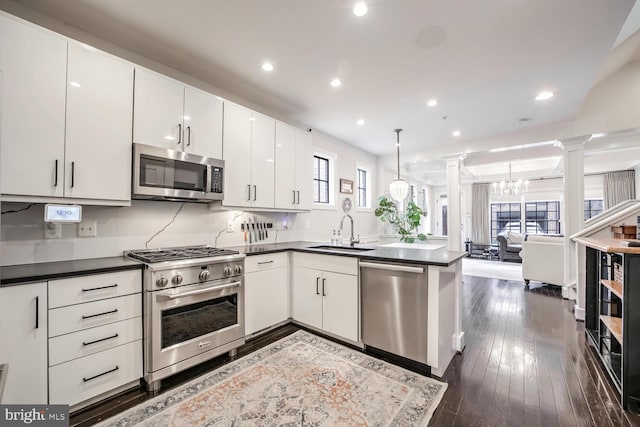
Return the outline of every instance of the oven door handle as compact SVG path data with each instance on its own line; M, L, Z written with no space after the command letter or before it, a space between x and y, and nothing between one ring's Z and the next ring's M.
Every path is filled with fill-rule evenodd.
M157 296L171 299L175 299L183 297L202 294L221 290L229 288L237 287L241 285L241 282L234 282L229 284L208 288L191 291L177 294L160 294Z

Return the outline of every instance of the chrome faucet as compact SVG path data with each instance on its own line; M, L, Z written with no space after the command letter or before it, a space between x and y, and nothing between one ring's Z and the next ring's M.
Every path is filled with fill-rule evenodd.
M354 238L354 225L352 216L348 214L345 214L342 218L340 224L340 230L343 230L344 220L347 216L348 217L350 221L351 226L350 239L350 246L354 247L353 246L357 243L360 243L359 237L359 233L358 235L358 239Z

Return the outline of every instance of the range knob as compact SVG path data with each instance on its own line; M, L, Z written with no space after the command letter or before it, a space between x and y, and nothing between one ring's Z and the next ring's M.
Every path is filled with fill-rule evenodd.
M159 287L165 287L168 283L168 279L163 277L156 279L156 285Z
M174 284L179 285L182 283L183 279L184 278L180 275L178 274L174 276L172 280Z
M242 266L238 265L235 265L234 270L235 275L239 275L242 274Z
M225 266L223 272L223 273L225 277L230 277L232 274L232 270L230 266Z
M209 270L203 270L199 273L199 277L200 281L204 281L208 279L210 277L210 273Z

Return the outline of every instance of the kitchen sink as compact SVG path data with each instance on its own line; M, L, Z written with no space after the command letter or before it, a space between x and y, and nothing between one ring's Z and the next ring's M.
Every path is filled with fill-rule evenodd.
M312 249L334 250L339 251L351 251L355 252L370 251L375 249L377 248L367 247L362 247L354 246L356 247L337 245L320 245L318 246L314 246L309 248Z

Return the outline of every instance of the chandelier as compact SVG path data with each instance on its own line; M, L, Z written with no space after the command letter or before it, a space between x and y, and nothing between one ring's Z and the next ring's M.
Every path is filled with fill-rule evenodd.
M399 135L402 129L395 129L397 136L397 141L396 145L397 149L397 179L392 182L389 187L389 190L392 198L397 201L401 201L405 199L407 195L409 186L407 182L400 178L400 148Z
M526 194L528 189L529 181L527 180L518 179L517 181L512 181L511 166L511 162L509 162L509 177L508 181L493 182L494 195L501 197L512 196L517 196Z

